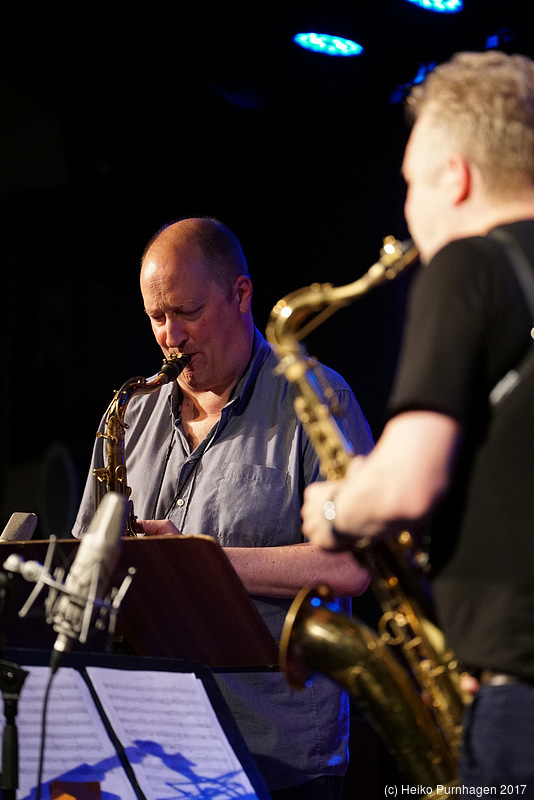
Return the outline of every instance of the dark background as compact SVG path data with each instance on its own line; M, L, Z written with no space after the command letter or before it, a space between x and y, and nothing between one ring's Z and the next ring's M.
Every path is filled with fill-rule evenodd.
M385 234L406 237L400 164L407 133L401 105L390 100L397 87L412 81L421 65L443 60L459 49L484 50L488 36L500 33L499 47L530 54L531 3L466 0L464 12L452 15L430 13L401 0L326 2L131 3L3 2L0 11L0 198L3 224L1 346L3 385L1 422L0 527L14 511L33 511L39 515L38 536L68 535L86 473L97 424L114 391L128 377L155 373L162 359L143 314L138 287L139 257L148 239L162 224L187 215L213 215L228 224L241 240L254 278L256 323L264 332L270 309L285 293L314 281L348 284L375 262ZM381 287L326 323L308 344L311 352L346 376L378 436L398 350L408 278ZM302 30L327 31L356 39L366 50L359 58L331 58L306 52L292 44L292 34Z

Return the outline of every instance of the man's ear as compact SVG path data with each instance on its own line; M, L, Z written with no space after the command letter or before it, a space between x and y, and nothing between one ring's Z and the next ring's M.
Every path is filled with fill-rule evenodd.
M239 303L240 309L243 312L247 312L251 309L252 291L252 283L249 277L242 275L236 279L235 287Z
M466 159L462 156L458 154L453 154L449 157L447 174L448 178L448 189L453 205L458 206L468 198L471 192L472 180L471 169Z

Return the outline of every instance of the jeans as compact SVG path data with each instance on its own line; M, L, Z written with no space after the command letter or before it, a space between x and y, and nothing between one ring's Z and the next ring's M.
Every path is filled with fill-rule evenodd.
M286 789L274 790L270 792L272 800L340 800L342 792L343 782L343 778L336 776L322 776L300 785Z
M500 686L482 686L476 695L472 704L466 710L464 720L464 742L460 758L460 784L467 787L495 787L495 794L503 800L513 797L525 800L534 800L534 684L519 683Z

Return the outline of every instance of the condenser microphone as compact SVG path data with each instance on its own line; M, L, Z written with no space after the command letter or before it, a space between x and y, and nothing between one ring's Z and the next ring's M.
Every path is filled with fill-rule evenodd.
M114 492L108 492L101 502L87 531L82 538L78 551L65 581L65 594L61 597L54 616L53 627L58 634L53 650L50 665L53 671L57 670L63 654L68 651L75 641L85 642L87 630L87 616L91 616L94 604L103 599L115 568L119 553L119 541L126 530L128 511L128 502L125 496Z
M0 537L0 541L26 541L32 538L37 522L37 516L33 513L16 512L11 515Z

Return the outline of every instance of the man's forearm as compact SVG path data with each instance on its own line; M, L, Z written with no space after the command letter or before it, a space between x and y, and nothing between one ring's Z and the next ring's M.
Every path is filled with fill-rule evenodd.
M258 595L280 597L294 597L303 586L311 586L321 582L330 586L336 596L358 596L367 588L369 581L367 573L357 562L351 553L334 553L325 551L310 543L273 547L224 547L223 550L249 593ZM174 524L169 520L138 521L146 535L176 535L180 533Z
M249 593L262 596L294 597L303 586L310 586L320 583L328 584L336 596L358 596L367 588L369 581L368 574L356 561L351 553L333 553L324 551L309 543L276 547L237 548L227 547L223 548L232 565Z

